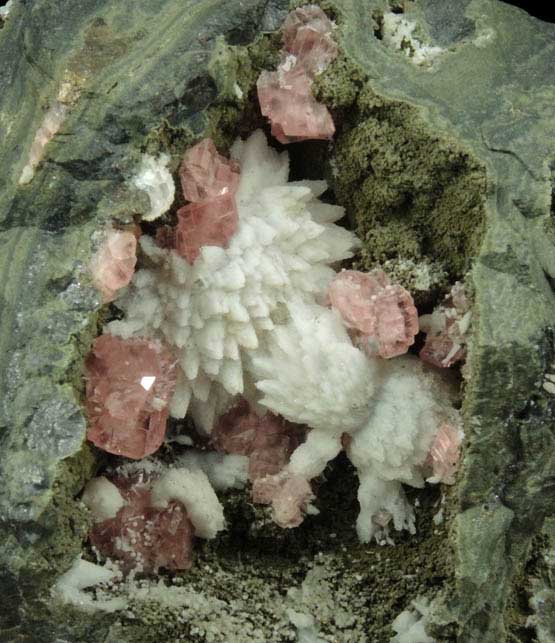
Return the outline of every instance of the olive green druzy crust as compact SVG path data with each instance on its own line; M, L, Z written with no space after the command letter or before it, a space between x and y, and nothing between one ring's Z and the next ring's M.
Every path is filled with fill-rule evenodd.
M96 232L112 217L126 223L148 208L144 195L128 186L142 152L171 152L174 171L186 146L209 134L223 152L237 136L265 125L256 105L255 83L260 70L275 65L281 41L276 33L288 8L286 0L202 1L142 0L42 0L16 3L0 33L0 126L5 137L0 152L0 592L6 599L0 611L0 639L25 643L76 642L219 641L237 631L237 640L288 641L297 636L287 616L288 607L315 615L323 640L384 642L392 633L388 623L419 594L433 600L431 630L438 641L528 642L528 619L542 642L555 638L547 605L553 604L552 518L541 528L553 505L555 397L543 386L546 374L555 373L555 227L553 222L555 89L551 71L554 29L497 0L388 2L384 0L326 0L320 3L337 22L335 34L343 53L314 86L318 97L332 111L338 128L334 144L291 146L293 171L324 171L338 202L344 205L364 244L357 261L364 269L386 261L424 261L453 280L466 275L476 300L464 404L466 441L463 470L443 506L437 490L421 491L417 537L400 536L394 549L358 545L353 525L357 507L352 474L342 461L328 471L319 493L322 513L294 531L279 532L234 493L225 500L229 531L216 543L202 546L194 570L175 579L176 586L197 592L205 607L183 606L134 597L126 615L86 614L49 601L48 588L79 552L90 520L77 495L100 465L94 451L82 446L86 424L80 408L82 360L99 325L99 301L86 272ZM28 186L17 186L35 132L64 82L74 89L68 116ZM383 14L392 8L417 22L420 39L443 50L429 65L416 66L404 52L390 48L384 39ZM431 522L442 506L444 523Z

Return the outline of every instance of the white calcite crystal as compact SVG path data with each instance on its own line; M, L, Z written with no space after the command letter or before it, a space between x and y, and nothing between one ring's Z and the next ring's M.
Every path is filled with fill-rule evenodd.
M173 202L175 195L175 185L171 174L167 167L170 160L169 155L163 154L156 158L148 154L144 154L139 168L137 174L133 177L132 182L135 187L146 192L150 201L150 210L142 216L144 220L151 221L156 219L169 210Z
M189 409L198 427L209 433L217 416L227 408L235 396L241 395L255 403L256 396L250 359L266 346L276 327L288 315L287 304L298 300L313 304L324 295L326 286L335 273L331 265L350 257L358 244L355 235L333 223L345 214L341 207L324 204L317 199L326 189L325 181L288 182L289 163L287 153L280 154L269 147L262 131L257 131L246 141L239 141L234 145L233 154L241 164L241 177L236 198L240 223L227 248L204 246L193 266L174 251L159 248L151 238L143 235L140 245L154 267L137 271L129 290L117 303L125 312L124 320L111 322L108 331L126 338L135 335L159 338L174 349L179 359L180 373L171 411L174 416L182 418Z
M390 643L436 643L436 640L427 634L425 628L428 621L429 611L429 601L425 598L420 597L412 601L409 607L401 612L394 620L391 625L396 635L390 638Z
M124 506L125 502L120 493L119 489L109 480L104 476L100 476L89 481L86 486L81 499L91 512L95 521L100 522L110 518L114 518L120 509Z
M177 458L176 465L181 468L190 469L199 469L203 471L216 491L225 491L229 489L241 489L246 486L248 479L248 474L249 460L247 456L231 454L225 454L213 451L202 451L194 449L189 449Z
M0 7L0 20L4 20L4 21L8 19L10 12L13 7L13 4L14 0L8 0L4 6Z
M187 514L193 525L197 536L209 539L214 538L218 532L225 528L225 521L222 507L206 474L200 468L190 469L179 468L169 470L162 475L160 479L155 482L152 489L152 505L161 508L166 507L171 500L179 501L186 507Z
M79 556L74 562L71 568L59 577L52 589L53 596L66 603L74 605L86 611L92 611L99 610L109 612L113 612L124 608L127 603L126 599L113 597L106 600L97 600L94 595L83 591L86 589L109 584L120 577L120 573L105 566L100 566L84 560Z

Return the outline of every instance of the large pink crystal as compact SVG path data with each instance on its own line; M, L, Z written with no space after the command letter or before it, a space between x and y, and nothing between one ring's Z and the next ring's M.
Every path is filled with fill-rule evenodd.
M227 159L218 153L212 139L206 138L186 152L180 170L184 197L192 202L178 210L178 222L174 238L167 234L161 235L158 241L160 246L172 247L190 263L194 264L203 246L212 246L227 247L238 226L238 214L235 199L240 175L239 165L236 161Z
M257 82L258 97L262 114L270 119L272 135L283 144L304 140L320 140L331 139L335 132L335 128L332 117L326 107L315 99L311 91L312 81L302 68L296 67L289 71L262 72Z
M378 270L368 273L350 270L344 270L335 277L327 288L327 303L340 313L355 343L371 356L379 355L384 358L391 358L405 353L414 342L414 338L418 331L418 315L411 294L399 285L392 285L383 271Z
M211 436L212 442L218 450L237 455L244 455L249 457L249 479L253 481L268 475L279 473L288 462L291 454L303 439L305 430L299 425L293 424L278 416L268 413L262 416L256 414L245 400L241 402L220 417L213 430Z
M337 55L338 49L331 36L333 25L324 12L317 5L308 5L290 12L283 25L284 46L281 62L275 72L263 71L257 82L258 96L262 114L270 120L272 127L272 135L284 144L305 140L331 139L336 131L331 115L325 106L317 101L312 93L313 77L322 72Z
M212 139L205 138L186 152L180 167L180 174L184 198L192 202L200 202L209 199L235 193L239 182L240 170L237 161L228 159L219 154Z
M431 315L423 315L420 319L422 329L426 334L426 343L418 355L421 359L436 366L445 368L465 359L466 353L467 336L469 331L471 318L470 304L463 285L458 281L453 287L443 303L438 306Z
M87 434L88 439L103 450L138 460L156 451L163 441L168 413L168 402L175 388L176 378L176 361L168 351L156 341L142 338L123 339L107 334L97 337L85 362L86 394L86 408L90 424Z
M307 511L309 503L314 497L310 484L307 480L299 476L290 474L286 471L253 480L252 495L253 502L260 504L271 504L274 522L283 528L294 528L301 524Z
M202 202L192 203L183 207L178 210L178 222L176 231L175 244L177 252L181 255L192 265L198 257L203 246L216 246L227 248L230 240L237 230L238 222L238 214L233 193L213 198Z
M457 471L460 458L461 437L461 432L450 424L444 423L440 427L428 454L425 465L432 469L432 476L427 480L430 482L441 482L445 484L454 484L455 480L454 475Z
M107 303L115 299L118 290L129 284L134 273L136 262L136 253L137 239L133 231L110 229L101 245L92 257L90 264L90 269L95 287L101 292L103 302Z
M183 570L191 567L194 530L185 508L180 502L172 501L163 509L151 506L151 480L142 475L129 477L117 476L112 481L118 488L126 504L118 512L116 516L95 524L90 533L91 544L105 557L116 559L125 573L134 570L148 572L156 572L161 567L173 570Z

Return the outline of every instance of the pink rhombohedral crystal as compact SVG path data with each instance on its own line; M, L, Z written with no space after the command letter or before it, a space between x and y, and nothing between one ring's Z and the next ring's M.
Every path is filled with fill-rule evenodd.
M129 284L134 273L136 262L136 254L137 240L136 235L129 231L125 230L109 229L103 242L92 258L90 264L90 269L95 287L101 292L103 304L115 300L118 290Z
M148 573L155 572L161 567L171 570L183 570L191 567L194 532L193 526L182 503L173 500L163 509L152 506L151 499L151 480L142 473L130 477L118 476L111 480L118 489L125 503L114 517L96 523L90 533L90 542L104 557L117 559L125 574L132 570L143 571Z
M411 294L399 285L392 285L383 271L377 270L367 273L345 269L335 277L328 287L327 296L328 303L341 314L355 344L359 346L370 356L379 356L385 358L391 358L405 353L414 342L414 338L418 331L418 316Z
M85 362L86 394L86 408L90 424L87 434L89 440L105 451L135 459L139 459L156 451L163 442L168 414L168 402L175 388L176 378L176 368L175 361L170 352L156 341L140 338L123 339L107 334L97 337Z
M427 479L428 482L436 483L441 482L445 484L454 484L455 480L454 475L457 471L460 458L460 450L462 439L462 433L450 424L444 423L440 427L428 454L425 465L432 469L432 476Z
M298 526L302 523L310 502L314 497L310 483L303 477L290 474L286 471L273 475L269 475L263 478L256 479L253 483L252 494L253 502L260 504L268 504L272 505L273 521L282 528L293 528Z
M271 474L277 474L288 462L291 454L304 438L304 428L271 413L260 416L253 411L246 400L243 400L220 417L211 434L212 442L218 450L232 454L249 456L249 479L253 481Z
M284 46L281 62L275 72L263 71L257 82L258 96L262 114L270 120L272 127L272 135L283 144L305 140L331 139L336 131L332 118L326 107L315 99L312 93L312 86L315 75L320 74L337 55L338 51L337 46L331 36L333 25L318 5L308 5L290 12L283 25Z
M192 265L199 256L201 247L209 245L227 248L230 239L237 230L238 216L235 200L240 174L239 166L236 161L227 159L218 153L212 139L204 139L186 153L180 168L180 173L184 197L192 202L178 210L178 221L175 237L175 249Z

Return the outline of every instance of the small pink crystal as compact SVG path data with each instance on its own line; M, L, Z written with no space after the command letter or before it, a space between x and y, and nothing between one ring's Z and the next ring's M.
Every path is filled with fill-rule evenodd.
M106 451L138 460L156 451L163 441L168 413L168 402L175 388L176 378L176 363L171 354L156 341L140 338L123 339L107 334L97 337L85 362L86 394L86 408L90 424L86 437L97 446Z
M177 252L182 255L192 266L200 254L201 246L216 246L227 248L230 240L237 230L238 224L238 214L233 193L221 196L197 203L192 203L179 209L175 245Z
M185 508L180 502L172 501L163 509L151 506L150 480L142 478L118 476L111 481L117 486L126 503L114 517L95 524L90 533L91 544L105 557L114 558L118 560L123 571L127 573L134 569L155 573L161 566L170 570L183 570L191 567L194 530Z
M455 480L454 475L457 471L460 458L461 436L461 432L448 423L444 423L440 427L428 454L425 465L432 468L433 476L428 478L428 482L450 484L454 484Z
M467 338L471 319L470 304L462 283L457 282L453 287L443 303L438 306L431 315L423 315L420 319L422 329L426 334L426 341L419 355L422 360L439 367L446 368L465 359Z
M235 193L238 186L240 173L238 161L228 159L219 154L212 139L206 138L187 151L180 167L180 174L184 198L195 203L218 197Z
M391 358L405 353L414 342L414 337L418 332L418 315L410 293L399 285L392 285L383 271L378 270L368 273L350 270L344 270L335 277L328 287L327 296L328 303L341 314L346 326L350 329L353 341L371 356L379 355L384 358Z
M221 416L212 431L211 439L216 448L227 453L248 456L249 460L249 479L253 481L268 475L278 473L287 463L291 454L300 443L305 434L301 426L289 422L278 416L268 413L262 416L257 415L250 407L246 400L241 400L238 404Z
M252 490L252 501L259 504L271 504L274 522L283 528L294 528L301 524L310 502L314 497L310 484L305 478L283 471L283 472L254 480Z
M283 144L304 140L320 140L331 139L335 132L335 128L332 117L326 107L315 99L312 93L312 82L302 68L296 67L289 71L262 72L257 82L258 97L262 114L270 119L272 126L272 135Z
M316 74L322 71L337 57L338 51L337 45L331 36L333 24L318 5L308 5L290 12L287 17L282 27L284 46L286 52L295 56L300 64L311 74Z
M136 262L136 255L137 237L132 231L109 229L103 242L92 258L90 264L90 269L95 287L101 292L103 302L107 303L114 300L118 290L129 284L134 273Z
M262 114L270 119L272 135L283 144L306 140L330 140L336 132L332 117L325 105L318 102L312 94L313 77L322 72L337 55L338 49L331 36L333 25L324 12L317 5L308 5L289 13L283 25L284 47L282 54L282 60L276 72L263 71L257 82L258 97Z

